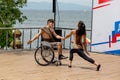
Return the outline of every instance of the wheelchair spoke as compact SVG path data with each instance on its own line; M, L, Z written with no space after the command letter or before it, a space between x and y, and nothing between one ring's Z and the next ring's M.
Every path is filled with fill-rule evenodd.
M34 55L35 61L40 65L45 66L49 64L53 61L54 57L54 52L51 47L47 46L44 46L37 48Z

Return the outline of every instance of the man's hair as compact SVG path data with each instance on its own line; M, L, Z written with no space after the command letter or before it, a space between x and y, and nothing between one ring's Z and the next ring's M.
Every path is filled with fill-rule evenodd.
M48 19L47 23L50 22L54 23L55 22L54 19Z

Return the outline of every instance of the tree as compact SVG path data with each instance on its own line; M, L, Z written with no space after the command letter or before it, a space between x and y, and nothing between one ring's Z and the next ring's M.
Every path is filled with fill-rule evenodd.
M17 20L19 23L23 23L27 18L26 16L23 16L23 14L20 9L24 7L22 6L25 6L27 2L27 0L0 0L0 27L3 28L12 28L15 23L16 25ZM7 45L8 47L12 39L12 30L1 30L0 28L0 47L2 48L6 46L6 37L8 37L8 45Z

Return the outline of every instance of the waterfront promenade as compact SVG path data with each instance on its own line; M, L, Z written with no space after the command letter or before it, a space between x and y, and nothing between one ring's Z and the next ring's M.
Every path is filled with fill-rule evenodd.
M76 55L78 54L73 54L75 55L74 57L73 66L72 68L68 68L68 64L69 60L68 59L64 60L62 60L63 65L59 66L54 66L56 65L52 64L48 66L41 66L37 65L34 59L34 50L28 51L20 51L22 50L14 51L4 51L0 50L0 80L120 80L120 56L110 55L105 54L91 53L91 55L90 57L94 58L97 62L101 63L102 67L101 67L100 71L96 71L96 66L93 65L89 63L81 58ZM69 56L69 50L63 50L63 52L65 56Z

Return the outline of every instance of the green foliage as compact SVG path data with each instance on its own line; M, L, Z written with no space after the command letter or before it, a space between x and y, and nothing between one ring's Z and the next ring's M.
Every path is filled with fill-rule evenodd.
M19 23L23 23L27 18L26 16L23 16L23 14L20 9L24 7L22 6L25 6L27 2L27 0L0 0L0 28L12 28L15 23L16 25L17 20ZM8 42L9 44L12 38L12 30L0 30L0 47L2 47L3 48L6 44L6 35L8 32Z
M0 40L0 44L1 48L2 48L7 45L9 47L11 42L13 39L12 30L0 30L0 37L1 35Z

